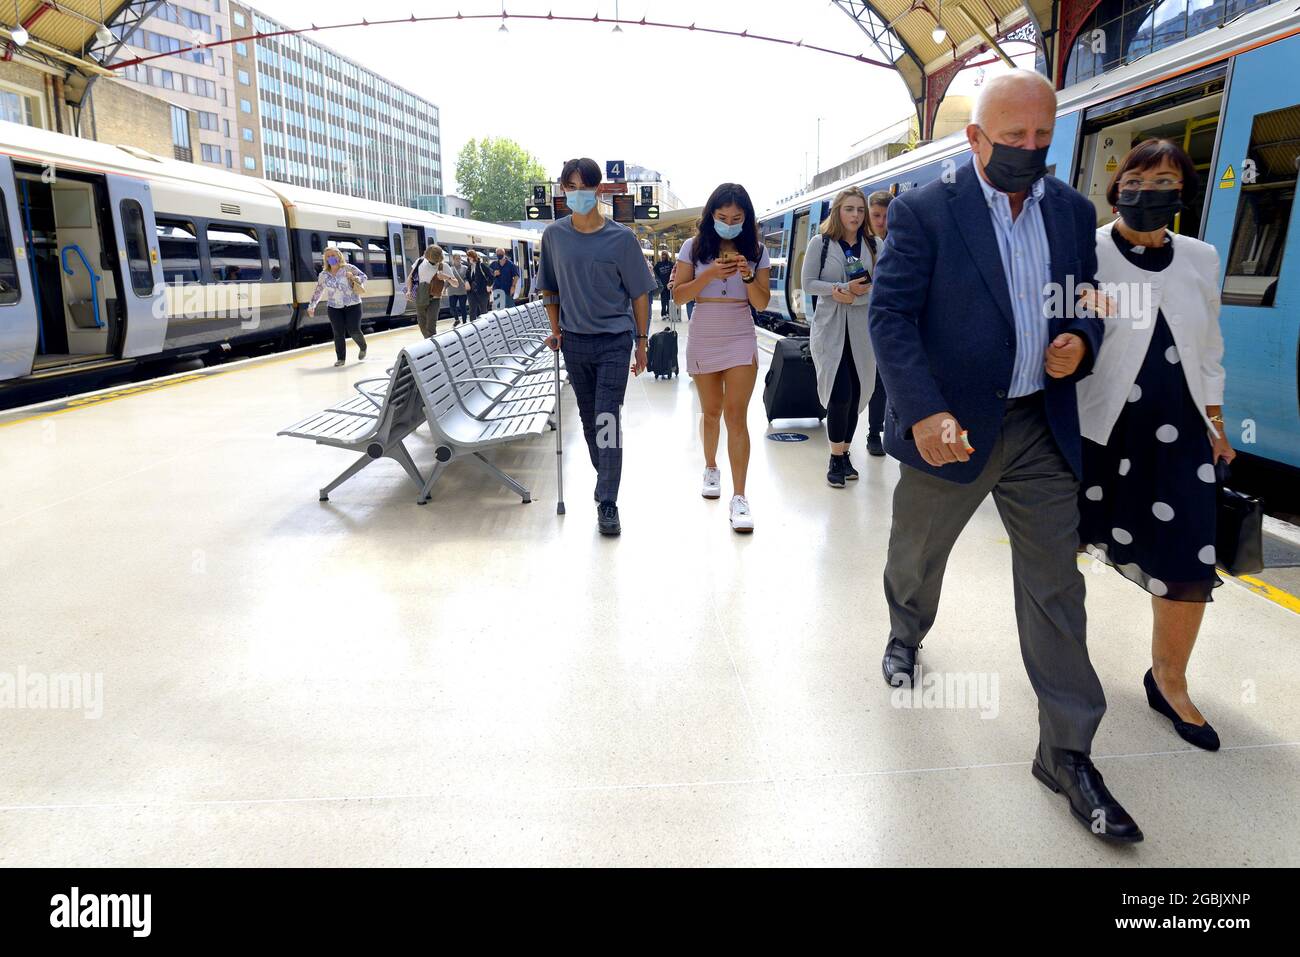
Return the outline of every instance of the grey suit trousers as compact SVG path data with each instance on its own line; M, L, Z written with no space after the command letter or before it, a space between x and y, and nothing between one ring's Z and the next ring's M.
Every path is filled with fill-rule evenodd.
M1086 650L1085 582L1077 563L1078 482L1053 439L1040 394L1008 402L1001 433L987 465L973 484L957 484L904 465L893 498L893 518L884 581L892 636L911 646L919 645L935 622L946 564L955 540L990 491L1011 542L1014 598L1022 657L1039 702L1040 741L1045 746L1088 752L1105 710L1105 696Z

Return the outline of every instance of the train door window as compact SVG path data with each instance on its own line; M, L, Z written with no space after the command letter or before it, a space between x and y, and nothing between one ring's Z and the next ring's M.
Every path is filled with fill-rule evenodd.
M787 304L792 318L800 322L807 322L803 301L802 270L808 242L809 210L804 210L794 217L792 229L792 242L791 253L788 260Z
M312 233L310 244L313 266L318 272L323 266L322 253L323 249L322 236L318 233Z
M387 241L370 237L367 241L367 274L372 278L391 278L392 273L389 258Z
M422 253L419 243L418 231L414 228L404 226L402 232L401 248L404 252L407 264L414 264Z
M164 281L170 283L199 282L201 277L199 246L197 231L193 223L159 217L156 221L156 234L160 251Z
M275 227L266 227L266 237L267 255L271 282L279 282L283 274L283 264L280 253L279 233Z
M784 234L779 220L763 224L766 231L763 236L763 243L767 250L771 264L770 280L775 281L784 278L784 268L785 262L782 257Z
M1297 168L1300 163L1300 104L1289 108L1256 115L1253 122L1246 162L1254 165L1240 171L1237 213L1225 273L1222 300L1226 305L1273 306L1297 188Z
M262 279L262 250L255 228L213 223L207 229L211 274L215 282L256 282Z
M128 274L131 286L136 295L140 297L152 297L154 284L143 211L139 202L133 199L125 199L120 203L121 225L126 245Z
M19 301L20 297L17 266L10 228L6 200L3 194L0 194L0 305L11 305Z

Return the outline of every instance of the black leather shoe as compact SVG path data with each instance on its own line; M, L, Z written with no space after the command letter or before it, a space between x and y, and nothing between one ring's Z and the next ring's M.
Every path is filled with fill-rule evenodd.
M869 455L877 457L885 456L885 452L880 434L876 433L869 433L867 437L866 446Z
M597 505L598 528L601 535L616 536L622 534L617 505L612 502L602 502Z
M1144 836L1136 823L1110 793L1104 784L1102 776L1086 753L1061 749L1046 749L1040 744L1032 765L1032 775L1054 793L1064 793L1069 801L1071 814L1098 838L1115 843L1136 843L1142 841ZM1044 760L1045 753L1050 756L1050 764Z
M1172 722L1174 729L1179 736L1189 743L1208 751L1217 751L1220 747L1220 740L1214 728L1207 722L1201 726L1184 721L1168 703L1159 689L1154 679L1152 670L1148 669L1144 677L1144 685L1149 706Z
M882 662L882 672L887 683L892 687L912 687L915 676L917 654L921 646L908 646L895 637L891 637L886 647Z

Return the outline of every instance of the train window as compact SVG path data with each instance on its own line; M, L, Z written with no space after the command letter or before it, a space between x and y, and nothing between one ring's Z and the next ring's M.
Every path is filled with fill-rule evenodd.
M282 262L280 254L279 234L275 227L267 227L266 232L267 252L270 269L270 280L279 282L283 274Z
M1255 115L1246 160L1238 174L1240 194L1223 286L1222 301L1226 304L1254 306L1273 306L1297 187L1297 170L1300 165L1300 104L1289 108Z
M132 199L125 199L120 203L121 226L126 246L129 277L133 291L140 297L150 297L153 293L153 274L149 256L149 248L145 230L143 210L139 202Z
M369 276L373 278L391 278L392 274L389 258L387 241L372 238L367 240L368 266L367 271Z
M329 238L327 245L337 247L344 255L349 263L365 272L365 260L364 251L357 241L349 237L339 237L335 236Z
M211 275L214 282L256 282L262 279L262 263L261 246L255 228L213 223L207 229Z
M156 233L160 251L164 281L168 283L200 282L200 264L199 246L196 227L189 222L158 217L156 221Z
M319 271L323 265L322 258L322 239L320 233L312 233L311 238L310 245L314 267Z
M7 206L5 196L0 193L0 305L11 305L19 301L21 294L18 282L18 272L10 230Z

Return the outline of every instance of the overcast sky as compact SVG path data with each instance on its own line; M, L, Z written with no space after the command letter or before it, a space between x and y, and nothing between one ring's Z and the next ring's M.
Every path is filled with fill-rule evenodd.
M610 25L511 20L508 33L499 33L499 22L458 22L366 27L317 34L313 38L434 102L440 108L444 190L455 192L455 159L462 146L472 137L509 136L539 158L553 178L568 157L587 154L601 162L617 159L659 170L687 205L700 205L717 183L730 180L746 185L759 210L796 191L817 168L818 116L822 116L820 150L823 168L848 155L853 143L909 115L911 106L901 80L891 71L824 54L757 41L635 26L614 34ZM827 0L618 0L619 16L757 32L883 59L852 20ZM253 0L254 6L291 27L410 15L414 0L315 0ZM508 12L614 16L615 0L506 0ZM420 14L500 12L500 0L428 0L414 9ZM971 69L958 78L952 92L968 92L980 71Z

